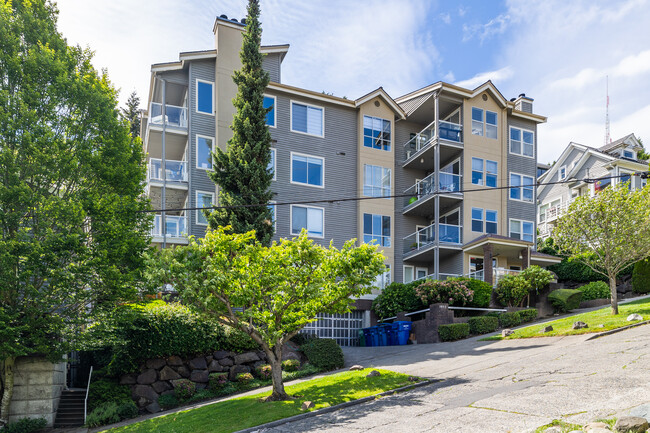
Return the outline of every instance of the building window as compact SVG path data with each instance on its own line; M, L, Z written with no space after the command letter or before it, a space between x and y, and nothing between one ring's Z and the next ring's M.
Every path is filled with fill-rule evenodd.
M562 180L566 178L566 166L561 166L559 170L559 172L558 176L559 180Z
M212 115L214 114L214 100L213 83L211 82L199 80L197 78L197 103L196 110L197 112Z
M291 153L291 183L301 184L320 187L324 187L324 159L317 157Z
M309 236L322 238L324 235L324 212L323 208L307 206L292 205L291 208L291 232L294 236L300 234L301 230L305 227Z
M391 278L390 265L386 264L386 271L378 276L375 282L375 287L379 288L381 290L385 289L391 282Z
M533 222L520 220L510 219L510 237L512 238L519 239L530 242L533 242L534 224Z
M277 152L275 148L271 148L270 151L270 159L269 163L267 167L267 171L272 172L273 176L272 180L276 180L277 179L276 172L276 154Z
M389 151L391 150L391 121L375 117L368 116L364 116L364 146L367 147Z
M483 136L483 129L484 123L483 110L472 106L472 134L474 135Z
M214 201L214 193L207 192L197 191L196 195L197 203L197 207L203 208L207 208L212 206ZM204 210L197 209L196 214L196 224L201 225L207 225L208 221ZM209 209L207 212L211 212Z
M276 98L273 96L267 96L265 95L263 99L263 107L272 109L267 113L266 118L266 124L270 127L276 127L276 113L275 106Z
M533 177L526 176L512 173L510 175L510 199L528 202L533 202L534 196L534 181Z
M530 157L534 157L534 134L533 132L517 128L511 127L510 132L510 153Z
M372 165L364 165L364 183L363 192L364 196L373 197L391 197L391 169Z
M391 247L391 237L390 216L386 216L363 213L363 223L364 243L371 243L374 241L378 245L386 247Z
M273 231L275 234L276 230L276 208L275 201L270 201L268 207L271 213L271 222L273 226Z
M626 158L631 159L635 159L635 155L634 151L629 150L625 149L624 151L623 149L623 157Z
M477 158L472 158L472 184L479 185L483 185L484 160Z
M498 164L496 161L486 160L486 187L497 187Z
M323 109L324 108L292 102L291 105L291 131L298 132L323 137L324 122Z
M493 234L497 234L497 219L498 219L497 215L498 215L497 211L491 210L486 210L485 213L485 229L486 233Z
M471 213L471 222L472 232L478 232L483 233L483 209L479 208L472 208Z
M415 280L414 273L414 267L409 265L404 265L403 268L403 283L407 283L411 282Z
M486 117L485 132L486 138L497 139L497 117L498 119L497 113L486 110L485 117Z
M214 138L208 137L198 135L196 136L197 152L197 168L204 169L213 169L212 161L212 157Z
M486 160L484 164L484 159L476 158L472 158L472 184L479 185L483 185L485 180L485 185L489 187L497 187L497 179L498 163L494 161Z

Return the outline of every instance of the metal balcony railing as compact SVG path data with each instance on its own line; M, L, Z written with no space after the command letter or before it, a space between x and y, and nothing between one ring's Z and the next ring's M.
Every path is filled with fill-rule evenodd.
M436 192L447 193L457 193L460 191L462 183L462 175L447 173L440 173L438 188L435 188L435 173L432 173L414 185L408 188L405 192L406 196L404 205L405 207L417 202Z
M155 125L163 125L164 122L167 126L179 128L187 128L187 108L170 105L166 105L165 109L166 113L164 121L162 114L162 104L153 102L151 104L149 116L149 123Z
M188 182L187 161L166 160L165 163L166 180L172 182ZM151 158L149 164L149 180L163 180L162 175L162 159Z
M187 220L186 216L166 215L165 219L166 231L166 237L171 238L183 238L187 236ZM156 214L154 220L154 226L152 230L152 236L157 237L163 237L162 228L162 215Z
M404 238L404 254L408 253L426 248L435 242L435 224L432 224L409 235ZM438 224L439 234L439 244L445 244L458 245L462 244L462 226L446 224Z

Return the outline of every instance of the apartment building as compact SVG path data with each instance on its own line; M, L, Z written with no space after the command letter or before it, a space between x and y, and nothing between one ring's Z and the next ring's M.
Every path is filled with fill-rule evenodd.
M645 187L647 180L633 174L635 173L646 172L648 168L648 162L638 158L639 153L644 148L633 133L598 148L592 147L572 142L567 146L558 159L556 163L538 178L540 185L537 198L538 211L539 236L543 239L550 237L554 228L562 214L566 212L570 204L577 196L593 196L603 189L613 185L627 182L629 187L634 190ZM544 185L544 183L563 182L558 184ZM596 180L590 183L585 180Z
M271 81L265 94L265 106L273 108L266 119L272 136L273 202L268 204L274 209L276 239L297 235L303 227L316 242L339 247L352 238L379 244L386 258L386 273L378 279L375 293L357 301L357 311L342 316L323 316L309 331L337 339L342 344L353 344L358 329L369 324L371 299L392 279L405 282L425 277L440 278L467 273L494 283L500 272L517 271L533 263L546 264L548 259L534 252L537 125L547 120L533 112L533 100L523 95L507 101L490 81L472 90L440 82L395 99L380 88L353 100L282 84L282 63L289 49L289 45L261 46ZM155 208L169 210L156 215L152 241L161 247L187 243L187 235L203 236L208 223L200 210L181 210L215 204L218 191L207 175L212 168L210 153L217 146L226 150L234 108L232 102L237 90L231 76L240 66L239 53L244 25L223 15L214 21L215 50L181 53L177 62L152 65L148 109L143 122L144 145L149 169L147 190ZM275 203L315 201L309 204L275 205ZM364 200L339 201L359 196Z

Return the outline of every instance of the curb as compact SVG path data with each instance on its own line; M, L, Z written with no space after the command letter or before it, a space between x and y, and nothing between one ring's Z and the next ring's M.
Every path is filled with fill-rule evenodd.
M377 394L359 399L346 402L336 405L282 419L263 424L234 432L235 433L251 433L261 431L264 429L276 427L288 423L305 419L332 412L349 407L372 401L380 397L386 396L414 389L442 381L442 379L429 379L424 381L387 391Z
M650 323L650 320L640 322L636 323L619 328L614 329L593 335L584 341L588 341L619 332L632 328L644 325Z

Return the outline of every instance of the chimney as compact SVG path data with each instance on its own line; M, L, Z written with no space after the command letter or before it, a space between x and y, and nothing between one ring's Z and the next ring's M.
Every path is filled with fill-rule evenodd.
M521 93L517 98L513 98L514 100L515 109L524 112L533 114L533 99L525 95L525 93Z

